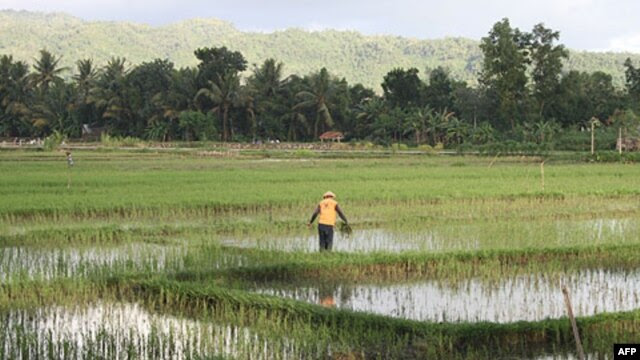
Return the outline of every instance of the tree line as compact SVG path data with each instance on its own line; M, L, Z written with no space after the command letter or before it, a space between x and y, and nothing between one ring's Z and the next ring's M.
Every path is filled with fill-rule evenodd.
M495 24L480 43L484 59L475 88L453 78L445 68L426 69L424 78L416 68L394 68L382 78L382 94L376 94L374 90L332 75L327 68L302 76L284 74L284 63L269 59L249 69L243 54L225 47L196 49L197 66L178 68L169 60L159 59L129 67L124 58L113 58L100 68L90 59L78 60L74 69L60 66L60 57L42 49L32 67L7 55L0 56L0 137L45 137L55 132L73 138L81 137L83 124L104 129L112 136L133 137L162 141L179 140L264 141L270 139L286 141L315 141L321 133L331 130L341 131L349 138L383 143L402 142L436 145L483 144L505 140L545 143L562 131L586 129L595 118L605 125L624 125L626 129L636 129L638 121L636 115L640 98L640 71L629 59L625 64L626 87L621 89L614 87L611 76L603 72L563 72L563 60L569 56L565 46L558 44L559 33L538 23L529 33L512 27L507 18Z

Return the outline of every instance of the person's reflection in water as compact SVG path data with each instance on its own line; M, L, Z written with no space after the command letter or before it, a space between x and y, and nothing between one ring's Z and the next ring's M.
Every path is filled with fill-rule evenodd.
M334 296L334 291L333 287L325 285L323 285L319 287L318 292L320 304L321 306L329 308L332 308L336 306Z

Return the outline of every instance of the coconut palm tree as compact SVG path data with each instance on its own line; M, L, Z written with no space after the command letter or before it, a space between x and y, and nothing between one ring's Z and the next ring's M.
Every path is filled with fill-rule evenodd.
M126 60L123 58L112 58L104 68L97 80L97 86L90 91L88 101L96 106L103 119L107 121L110 128L117 128L123 133L129 131L127 125L128 121L133 117L133 112L129 105L126 86L126 78L128 71L126 67Z
M245 98L251 98L251 102L244 102L244 107L250 121L252 135L255 140L259 133L263 135L269 134L275 137L273 125L274 125L273 118L281 115L286 112L279 108L282 104L281 97L284 91L284 86L288 79L283 79L283 63L278 62L274 59L268 59L259 67L254 67L254 72L248 79L247 84L243 92Z
M213 105L210 111L218 113L222 115L222 141L230 141L233 137L233 125L232 121L229 117L229 110L240 101L240 83L238 74L234 72L229 72L222 76L218 76L218 82L208 81L209 87L200 89L196 95L196 99L203 97L209 100Z
M318 138L318 128L321 123L327 127L333 126L333 119L330 112L330 106L337 92L337 86L332 80L326 68L322 68L319 72L310 76L306 89L297 93L296 96L301 101L295 105L295 109L310 109L315 113L314 128L314 139Z
M248 123L251 133L253 141L256 139L258 130L258 125L256 113L256 99L254 91L248 86L240 86L240 87L236 101L236 106L243 111L249 123Z
M91 100L90 95L97 85L98 74L98 70L94 65L92 59L84 59L76 62L76 69L77 73L72 77L74 81L75 89L75 97L73 105L73 110L80 123L84 123L93 124L97 119L97 112L95 107Z
M52 82L61 82L63 78L59 75L69 69L65 67L59 67L59 63L62 57L57 57L48 51L43 49L44 50L40 50L40 59L35 59L35 63L33 66L36 72L32 74L32 79L34 86L44 91L47 90Z
M195 96L199 89L197 84L198 80L198 73L196 68L182 68L172 73L171 87L167 94L166 102L173 108L179 111L183 111L196 110Z
M30 122L31 110L29 104L32 96L32 87L30 82L28 66L26 63L20 61L14 62L11 56L3 55L0 59L0 133L6 136L17 136L29 134L32 125Z
M379 97L374 97L364 101L356 106L356 119L358 120L356 126L356 132L364 137L372 131L373 124L375 124L379 116L385 112L386 110L385 102Z
M73 124L73 119L72 114L74 94L74 87L63 82L54 82L42 95L42 99L35 105L32 114L32 121L34 125L40 132L44 133L46 128L64 134L78 135L80 128L79 124Z
M93 65L93 61L90 59L84 59L76 62L76 67L78 73L73 76L76 86L78 90L79 100L82 103L87 103L91 90L95 87L98 75L98 69Z
M282 86L282 77L284 65L282 62L278 62L274 59L270 58L265 61L262 66L255 68L253 75L249 78L248 83L254 92L261 97L269 98L273 97L278 93Z

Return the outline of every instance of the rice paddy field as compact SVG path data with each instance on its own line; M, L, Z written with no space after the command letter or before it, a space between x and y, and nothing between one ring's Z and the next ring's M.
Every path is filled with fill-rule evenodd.
M613 343L640 343L640 166L621 163L601 164L535 157L490 157L345 153L236 152L226 157L193 150L74 150L75 167L68 168L62 152L0 150L0 358L13 359L454 359L579 359L562 291L568 289L587 359L613 359ZM353 234L336 232L333 252L319 252L316 229L305 226L322 194L333 190L353 229Z

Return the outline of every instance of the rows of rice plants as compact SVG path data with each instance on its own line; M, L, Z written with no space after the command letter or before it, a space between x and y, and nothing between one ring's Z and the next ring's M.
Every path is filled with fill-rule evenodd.
M537 158L492 159L471 157L398 156L335 158L327 155L303 159L283 153L268 159L255 152L230 158L202 158L195 151L125 152L82 151L75 153L76 167L68 169L61 154L23 151L0 152L0 320L0 354L5 357L74 358L227 358L430 358L572 357L573 337L559 297L561 284L570 287L587 352L595 357L608 356L612 342L636 342L640 327L636 284L640 252L638 168L624 164L594 164L562 163L547 159L543 190ZM322 191L333 189L355 230L351 235L337 233L334 253L316 254L316 233L304 227Z
M253 334L249 339L235 337L228 333L211 334L206 345L237 343L235 348L244 350L240 357L261 357L255 346L263 338L270 344L267 353L276 358L300 358L324 356L339 358L345 354L355 358L411 358L427 356L466 359L511 357L530 358L552 354L565 354L571 352L572 339L571 330L566 320L550 320L509 324L469 323L452 324L409 321L364 313L329 309L278 298L250 294L198 283L176 283L159 280L148 280L102 288L91 294L114 298L114 292L121 302L105 307L91 302L91 297L76 297L62 294L55 285L46 291L52 291L51 298L64 304L73 301L88 301L85 305L47 306L25 311L20 310L5 312L6 318L26 317L30 320L25 324L35 331L38 322L51 323L50 313L58 314L61 328L55 335L77 349L85 339L91 346L95 333L91 329L95 329L106 336L98 339L99 351L127 349L133 354L170 352L191 339L179 339L177 330L172 334L167 322L193 324L192 318L206 326L223 327L228 325ZM640 326L638 312L601 315L578 319L580 329L585 335L586 351L595 354L607 354L613 340L630 341ZM134 317L122 315L123 311L107 310L122 307L143 306L145 312L163 314L156 324L165 323L160 332L151 334L148 324L142 323L142 331L112 332L109 323L121 328L141 327ZM29 336L21 337L19 323L5 321L4 341L9 344L8 348L16 349L15 340L23 340L24 351L42 351L43 347L56 349L54 341L47 342L46 335L39 334L40 342L29 341ZM65 336L64 327L70 317L75 327L82 326L89 329L74 340ZM86 320L87 308L106 319L96 325L96 316ZM42 313L40 317L33 317L34 311ZM163 341L148 348L146 344ZM139 305L130 305L133 298Z
M55 306L29 310L12 310L0 317L4 337L0 341L0 355L4 358L83 359L90 358L129 359L188 359L211 358L215 355L221 358L292 359L298 358L300 353L290 339L282 338L280 342L266 340L251 332L249 328L242 328L227 324L216 324L211 321L200 321L150 313L136 304L124 303L99 303L72 307Z
M167 159L156 162L142 157L136 160L126 157L120 160L116 154L111 161L82 161L83 153L78 153L76 167L68 171L62 161L2 161L4 171L1 176L3 201L0 205L0 214L11 220L23 217L51 216L74 212L78 217L103 215L110 212L120 212L125 215L157 211L161 208L180 209L207 208L213 211L263 211L267 209L309 204L327 187L331 187L341 199L354 205L376 204L392 201L403 207L417 201L483 198L586 195L609 196L637 195L640 191L633 180L640 174L638 167L616 164L591 164L547 165L544 192L541 188L537 164L506 164L489 167L485 164L472 162L467 166L439 166L436 159L399 158L368 160L339 160L328 159L301 162L295 167L288 163L236 159L232 160L192 159L172 155ZM70 189L66 188L68 172L72 172L73 184Z

